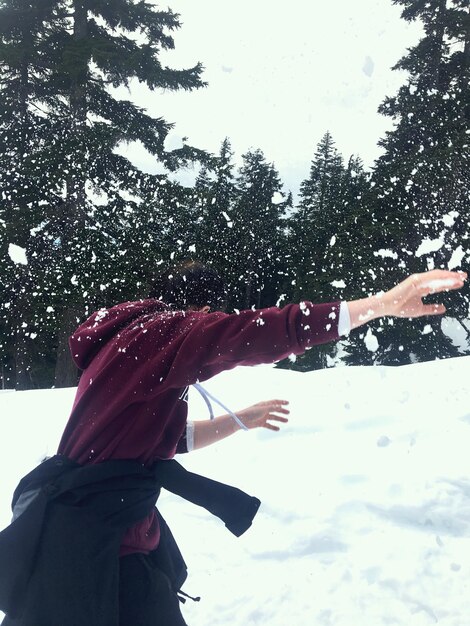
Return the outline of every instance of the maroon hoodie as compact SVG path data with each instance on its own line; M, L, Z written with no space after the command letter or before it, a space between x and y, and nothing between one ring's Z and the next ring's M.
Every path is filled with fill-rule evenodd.
M156 299L125 303L98 311L79 327L70 340L72 357L79 368L83 370L70 417L57 451L82 464L99 462L109 459L135 459L147 465L158 459L173 458L186 426L187 413L186 390L188 385L206 380L220 372L241 365L253 365L277 361L291 354L301 354L310 346L338 339L339 303L314 305L308 302L259 310L249 310L234 314L173 311ZM138 551L146 552L157 547L159 534L154 514L127 532L122 549L122 554Z

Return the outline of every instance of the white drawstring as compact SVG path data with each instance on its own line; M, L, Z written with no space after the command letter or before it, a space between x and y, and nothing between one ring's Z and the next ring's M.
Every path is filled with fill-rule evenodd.
M203 397L209 410L210 415L210 419L213 420L214 416L212 405L210 401L211 400L218 404L222 408L226 411L243 430L249 430L237 416L227 407L219 400L211 394L204 388L198 383L194 383L193 386Z
M210 414L210 418L212 421L215 417L214 416L213 408L208 396L209 395L207 391L198 383L194 383L193 386L201 395L203 398L208 408Z

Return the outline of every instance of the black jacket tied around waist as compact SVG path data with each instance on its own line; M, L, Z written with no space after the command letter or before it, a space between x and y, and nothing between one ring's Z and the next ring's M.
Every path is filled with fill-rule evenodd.
M221 519L232 533L239 536L249 528L260 504L259 500L237 489L187 471L176 460L158 461L150 469L133 460L111 460L92 465L80 465L63 456L57 455L42 463L21 480L13 496L14 521L0 533L0 607L7 615L6 624L23 626L118 626L119 549L124 532L149 514L153 509L162 487L204 508ZM187 577L186 565L171 532L158 511L161 533L160 542L155 554L157 563L170 579L173 589L177 592Z

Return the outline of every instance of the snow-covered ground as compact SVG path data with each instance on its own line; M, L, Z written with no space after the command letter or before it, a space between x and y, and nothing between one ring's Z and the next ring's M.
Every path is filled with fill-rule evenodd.
M273 626L339 626L420 625L467 626L470 622L470 356L457 359L395 368L375 367L340 368L304 374L276 370L270 367L242 368L220 375L205 386L236 410L261 399L284 398L291 400L291 422L278 433L263 431L242 432L210 448L191 453L180 459L187 468L235 485L260 498L263 503L251 529L238 540L220 522L193 505L165 494L160 501L160 509L174 531L191 572L184 590L203 599L199 604L188 601L183 610L190 626L247 626L257 624ZM46 454L53 454L73 398L73 389L0 394L1 527L8 523L10 497L17 480ZM205 408L197 392L190 397L191 417L205 417Z

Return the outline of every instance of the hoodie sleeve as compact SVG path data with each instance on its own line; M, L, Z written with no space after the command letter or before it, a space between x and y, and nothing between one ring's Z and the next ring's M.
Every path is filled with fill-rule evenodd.
M288 305L281 309L275 307L264 309L243 311L237 314L189 312L177 312L163 322L159 320L148 321L138 339L140 356L146 358L154 384L158 369L160 376L159 382L171 387L180 387L208 379L222 371L231 369L238 365L253 365L276 362L292 354L301 354L310 347L338 339L338 324L340 303L318 304L304 303Z

